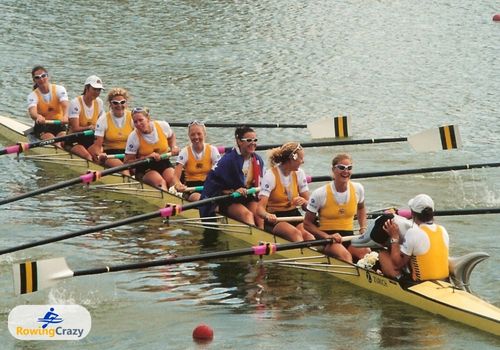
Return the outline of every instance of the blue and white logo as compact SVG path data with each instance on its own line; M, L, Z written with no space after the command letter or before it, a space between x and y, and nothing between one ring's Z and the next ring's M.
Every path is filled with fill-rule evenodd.
M20 305L11 310L8 319L8 325L9 331L13 337L22 340L79 340L85 338L91 330L91 316L87 309L79 305Z

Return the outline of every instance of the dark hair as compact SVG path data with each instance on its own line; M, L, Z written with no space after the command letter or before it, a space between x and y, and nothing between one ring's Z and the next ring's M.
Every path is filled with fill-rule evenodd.
M412 212L415 217L422 222L431 222L433 221L434 213L432 209L432 208L427 207L420 213Z
M254 129L248 126L244 125L245 126L240 126L236 128L235 133L235 138L238 139L242 138L243 137L245 133L251 132L255 132Z
M36 65L38 66L34 66L31 72L32 79L33 77L34 79L34 75L37 70L42 70L46 73L48 73L47 69L44 67L40 65ZM38 87L37 83L35 82L33 86L33 90L36 90Z

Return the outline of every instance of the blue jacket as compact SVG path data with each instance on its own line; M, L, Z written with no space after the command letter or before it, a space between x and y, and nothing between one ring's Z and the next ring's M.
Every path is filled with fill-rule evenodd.
M242 169L244 161L243 157L234 148L229 152L224 154L213 169L208 174L205 180L203 190L201 194L201 199L208 198L221 195L223 190L231 189L235 190L242 187L246 187ZM199 207L200 215L202 217L210 217L215 215L215 211L216 203L211 203ZM264 160L257 154L253 153L254 161L258 162L260 169L260 177L263 177L264 165Z

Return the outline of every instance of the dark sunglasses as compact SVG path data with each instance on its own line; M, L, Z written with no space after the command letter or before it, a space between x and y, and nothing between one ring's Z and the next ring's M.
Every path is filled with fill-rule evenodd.
M348 171L352 170L353 166L351 165L336 164L335 167L336 168L341 171L350 170Z
M121 101L116 100L112 100L111 103L112 104L116 106L121 105L123 105L127 103L127 100L119 100Z
M33 79L34 78L36 80L42 79L48 77L48 73L43 73L39 75L34 75Z
M258 139L256 138L240 138L240 141L244 141L249 143L253 142L257 143L258 141Z

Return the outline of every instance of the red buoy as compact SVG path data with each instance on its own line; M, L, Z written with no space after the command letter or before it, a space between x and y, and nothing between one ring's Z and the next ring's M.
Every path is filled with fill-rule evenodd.
M496 21L499 22L500 20L500 14L495 14L492 19L494 20L492 21Z
M204 342L211 341L213 338L214 332L213 334L213 329L209 326L205 324L199 324L193 331L192 335L194 340L200 342Z

